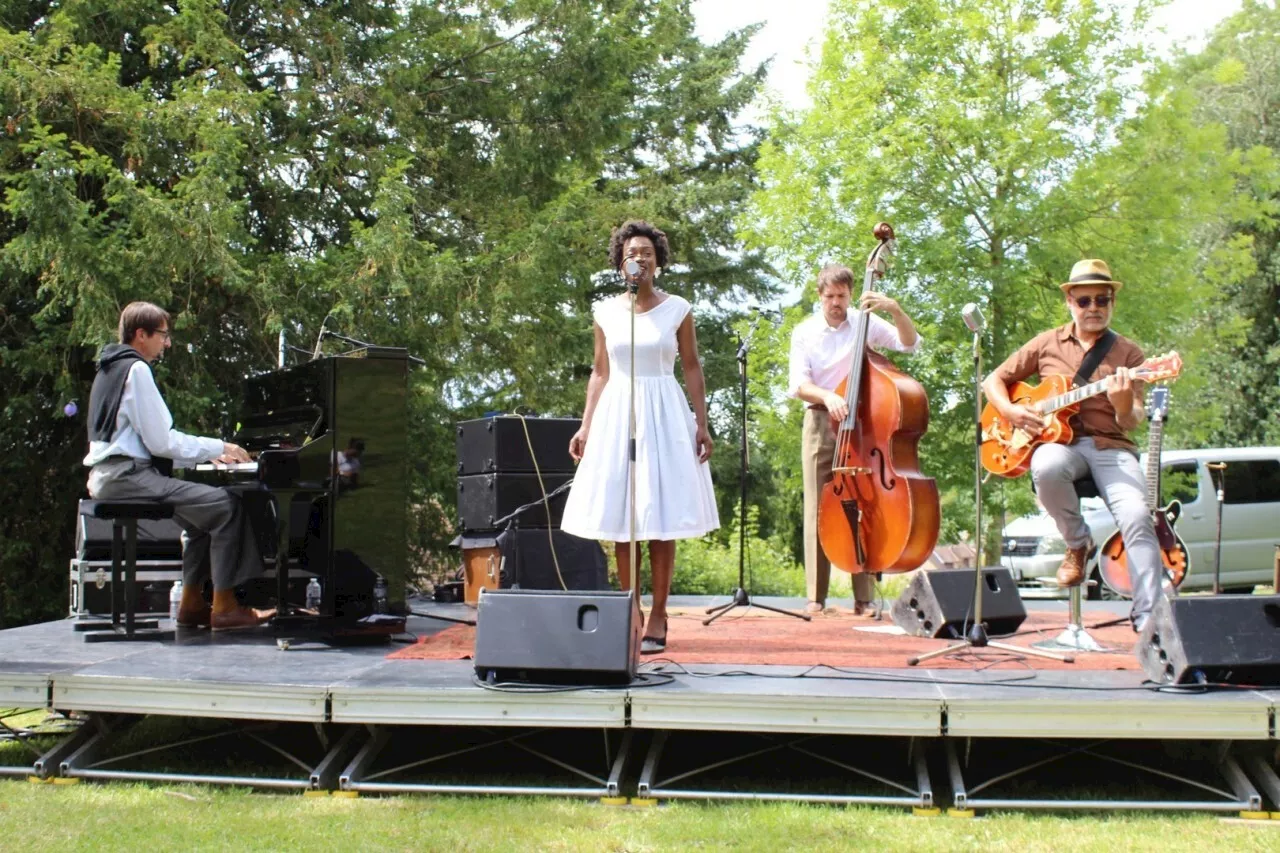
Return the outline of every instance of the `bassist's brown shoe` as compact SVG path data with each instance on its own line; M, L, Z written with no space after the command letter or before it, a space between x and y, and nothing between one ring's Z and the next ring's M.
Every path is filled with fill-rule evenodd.
M1059 586L1064 588L1078 586L1083 582L1085 565L1089 549L1087 545L1076 548L1068 548L1064 558L1057 571L1056 578Z
M184 628L206 627L210 625L212 612L210 604L202 603L194 607L180 607L176 616L176 626Z

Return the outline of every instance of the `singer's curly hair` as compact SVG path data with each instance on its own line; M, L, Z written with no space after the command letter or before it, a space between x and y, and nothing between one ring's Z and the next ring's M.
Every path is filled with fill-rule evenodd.
M670 255L670 249L666 233L646 221L640 220L628 220L612 231L609 254L612 267L616 270L620 270L623 263L623 248L626 241L633 237L647 237L654 244L657 267L667 268Z

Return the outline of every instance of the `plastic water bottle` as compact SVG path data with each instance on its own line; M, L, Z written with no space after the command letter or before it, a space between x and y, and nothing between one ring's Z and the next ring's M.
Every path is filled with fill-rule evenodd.
M172 585L169 594L169 618L175 621L177 620L182 594L183 585L181 580L177 580Z
M388 607L388 586L386 580L380 575L378 575L374 585L373 596L374 594L374 613L379 614L387 613Z
M322 591L321 586L317 578L313 576L309 581L306 588L305 597L305 608L312 610L318 610L321 605Z

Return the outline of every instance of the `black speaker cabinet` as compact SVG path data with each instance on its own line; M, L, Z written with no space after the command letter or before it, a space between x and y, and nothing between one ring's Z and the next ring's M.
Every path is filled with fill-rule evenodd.
M1198 597L1160 598L1139 637L1135 651L1146 675L1151 681L1168 684L1204 682L1280 686L1280 595L1223 595Z
M892 621L909 634L924 637L960 638L974 618L975 569L919 570L908 587L892 605ZM990 567L982 569L983 599L983 620L990 635L1002 635L1014 632L1026 618L1026 611L1010 572L1005 568Z
M577 537L559 530L521 528L503 531L496 539L500 551L502 585L537 590L604 591L610 590L607 557L598 542Z
M632 592L566 592L523 590L482 590L479 598L474 659L477 676L483 680L506 682L601 684L628 683L634 678L638 662L640 627Z
M456 441L459 476L500 472L521 473L535 473L534 459L542 472L573 472L574 466L568 451L569 442L582 423L576 418L525 417L523 425L517 416L497 416L459 422L456 428ZM525 426L529 431L526 439Z
M497 473L465 476L459 477L457 483L458 508L461 526L465 530L493 530L498 521L522 506L542 500L543 494L536 474ZM547 507L540 504L531 507L518 518L520 527L559 527L568 490L550 500L550 518ZM541 481L548 494L571 478L573 473L544 474Z

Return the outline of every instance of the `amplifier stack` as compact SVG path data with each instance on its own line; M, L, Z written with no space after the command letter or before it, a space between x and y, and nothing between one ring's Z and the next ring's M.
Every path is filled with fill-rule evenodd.
M580 427L580 420L572 418L521 417L502 415L460 422L456 427L457 471L457 501L461 533L456 541L463 554L464 601L475 606L482 588L563 589L593 590L607 588L607 565L598 545L562 533L559 529L567 495L567 489L543 504L542 500L574 477L574 465L568 451L570 440ZM501 544L498 539L510 525L511 529ZM517 517L511 514L527 506Z

